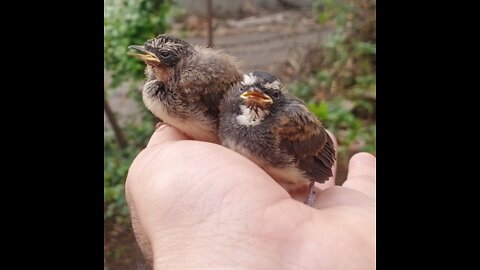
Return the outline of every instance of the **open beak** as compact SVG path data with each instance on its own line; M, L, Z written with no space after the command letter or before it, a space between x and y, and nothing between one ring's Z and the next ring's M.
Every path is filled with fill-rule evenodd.
M265 104L272 104L273 102L272 98L269 96L265 94L260 92L256 89L254 88L250 88L250 89L242 93L240 97L243 99L251 101L259 102Z
M148 51L144 46L132 45L127 48L132 49L134 49L142 53L126 53L129 55L140 59L148 63L161 63L161 62L153 53Z

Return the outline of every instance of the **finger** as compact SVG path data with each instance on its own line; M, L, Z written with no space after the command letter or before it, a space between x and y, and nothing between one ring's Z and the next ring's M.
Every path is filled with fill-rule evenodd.
M373 199L375 199L376 177L376 159L374 155L367 153L363 152L355 154L350 160L349 165L349 170L347 179L343 185L343 187L347 187L361 192Z
M152 158L152 153L158 150L161 150L154 147L169 142L173 142L190 139L186 135L174 128L165 124L164 124L156 128L149 141L145 149L142 150L133 161L131 167L129 171L129 175L136 175L142 172L148 160ZM127 189L128 180L126 183L126 187ZM136 168L133 171L132 168ZM138 178L137 176L132 178Z
M147 148L167 142L172 141L184 140L191 139L177 129L172 127L165 124L164 124L157 128L151 137L147 145Z
M328 130L326 130L329 135L331 138L334 144L335 154L335 159L332 170L333 174L326 182L322 183L315 183L315 187L318 189L322 190L326 189L335 185L336 174L337 162L337 153L338 143L336 138L333 133L332 133Z

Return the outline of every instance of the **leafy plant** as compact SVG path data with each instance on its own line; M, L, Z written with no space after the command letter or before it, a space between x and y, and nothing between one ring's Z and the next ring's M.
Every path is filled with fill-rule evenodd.
M124 195L124 183L129 168L134 158L146 144L149 137L153 131L153 123L154 117L143 105L138 88L138 82L144 78L145 64L135 59L127 56L128 46L134 44L142 44L146 40L165 32L167 28L167 17L171 3L167 0L104 0L104 68L106 73L111 78L110 83L106 87L108 91L106 97L123 82L130 82L129 97L136 101L140 109L138 113L139 121L127 120L127 122L121 129L127 141L127 146L122 149L116 141L112 130L105 129L104 136L104 219L119 224L125 224L129 222L127 208Z
M299 81L290 86L290 91L307 102L310 110L316 114L319 118L337 137L339 144L338 152L340 156L345 156L349 153L361 151L366 151L376 154L375 142L376 138L375 108L376 96L376 41L375 16L376 0L316 0L314 8L317 12L317 19L320 24L333 25L333 31L324 42L307 54L307 58L313 59L310 76L305 80Z
M167 27L166 20L171 1L165 0L104 0L104 68L110 72L112 77L111 87L117 87L121 82L134 79L143 79L144 65L141 61L126 56L128 46L134 44L142 44L147 40L161 33L164 33Z
M120 224L124 224L128 223L128 211L124 195L124 182L130 166L135 156L145 147L149 137L152 133L154 128L151 122L144 121L139 124L132 121L125 126L126 134L128 145L125 149L120 149L117 144L111 130L104 130L104 205L105 203L104 220L110 219L116 223Z
M336 99L329 101L323 101L319 103L309 103L308 108L319 118L326 128L327 128L335 134L339 143L338 151L339 155L345 156L350 152L367 151L375 154L376 152L375 142L376 138L376 124L371 122L368 118L367 120L361 119L355 115L355 111L356 105L351 101L343 99Z
M366 94L371 96L375 94L376 88L375 80L376 66L376 0L345 0L341 1L327 0L317 1L318 20L321 24L326 13L332 18L331 22L335 25L334 31L322 46L322 57L316 76L320 78L323 76L328 78L326 87L331 94L342 94L348 97L353 98ZM357 91L349 91L355 89Z

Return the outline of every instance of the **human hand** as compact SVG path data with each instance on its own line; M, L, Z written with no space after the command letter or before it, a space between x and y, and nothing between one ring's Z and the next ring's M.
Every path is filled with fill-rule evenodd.
M343 186L334 186L333 180L318 186L324 190L317 192L314 208L301 203L303 198L292 199L272 178L250 160L220 145L190 140L172 127L162 126L153 135L147 147L137 156L130 169L126 184L126 195L132 218L132 223L138 243L147 260L153 263L155 269L214 269L218 268L261 269L375 269L375 157L366 153L355 154L350 161L348 177Z

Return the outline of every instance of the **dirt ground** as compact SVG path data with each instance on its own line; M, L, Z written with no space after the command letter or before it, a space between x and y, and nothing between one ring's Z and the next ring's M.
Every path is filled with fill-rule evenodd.
M266 70L277 74L286 84L295 80L290 69L295 69L296 61L308 47L319 43L329 31L329 28L322 27L317 24L311 11L295 10L287 10L282 12L270 13L259 16L253 16L240 19L223 19L214 20L214 46L224 50L237 58L241 63L244 71L255 70ZM126 232L109 224L105 224L104 248L106 253L104 269L126 270L135 269L147 269L135 241L133 234L130 230ZM193 44L207 44L206 19L195 16L191 16L171 26L171 33L181 35L186 32L190 34L185 39ZM127 85L123 85L110 95L109 100L111 107L119 116L120 123L136 114L136 104L128 98L126 94L128 89ZM337 172L337 179L346 179L346 159L339 159L339 166ZM105 117L105 127L109 129L109 123Z

